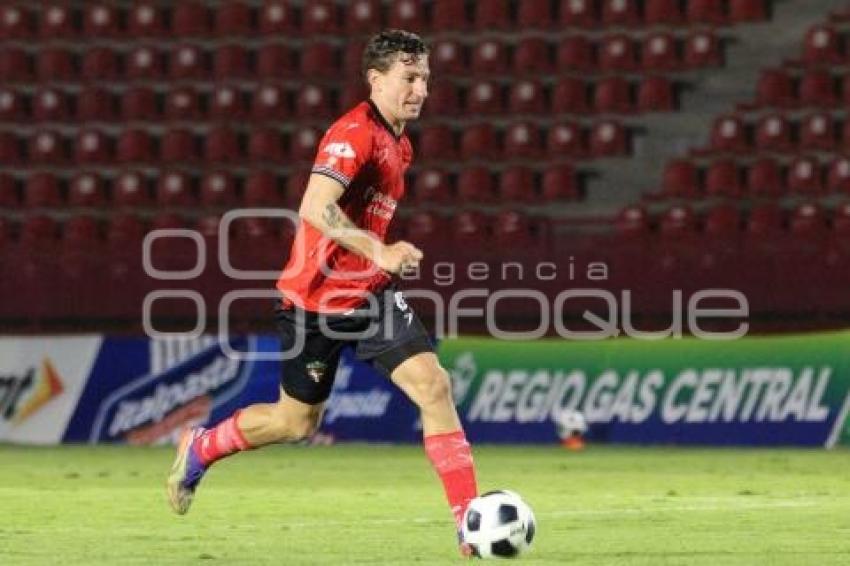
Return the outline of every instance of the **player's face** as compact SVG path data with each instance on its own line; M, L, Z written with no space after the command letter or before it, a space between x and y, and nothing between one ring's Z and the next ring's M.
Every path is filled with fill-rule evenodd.
M430 73L427 56L415 57L402 55L399 59L395 61L388 71L380 76L376 84L377 94L381 99L384 107L392 113L395 120L403 123L418 118L428 93L428 82Z

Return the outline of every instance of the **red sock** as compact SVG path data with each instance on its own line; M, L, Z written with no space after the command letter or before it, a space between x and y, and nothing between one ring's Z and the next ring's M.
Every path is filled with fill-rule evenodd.
M208 466L217 461L236 452L250 449L251 447L245 439L238 427L237 420L241 411L236 411L232 416L221 422L213 428L207 430L194 441L193 448L198 457L204 465Z
M450 433L431 435L424 438L424 447L427 455L443 484L447 499L459 529L463 514L470 501L477 496L477 487L473 459L469 444L463 430Z

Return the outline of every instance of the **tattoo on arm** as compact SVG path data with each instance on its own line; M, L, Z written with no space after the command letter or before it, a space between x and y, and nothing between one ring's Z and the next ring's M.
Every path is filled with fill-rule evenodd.
M336 203L328 203L323 214L323 219L328 226L332 228L355 229L357 228L341 211L339 207Z

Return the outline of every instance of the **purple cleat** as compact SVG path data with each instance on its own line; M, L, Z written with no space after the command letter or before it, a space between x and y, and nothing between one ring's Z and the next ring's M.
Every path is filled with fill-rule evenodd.
M176 458L173 464L167 480L167 488L170 505L176 513L182 515L186 513L191 505L195 491L207 468L203 465L192 447L195 439L201 436L206 431L201 427L194 427L185 431L181 437Z

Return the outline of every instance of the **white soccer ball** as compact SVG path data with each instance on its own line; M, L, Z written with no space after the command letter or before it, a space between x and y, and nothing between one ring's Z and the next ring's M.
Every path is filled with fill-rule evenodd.
M563 410L558 415L556 421L556 426L558 431L558 435L563 439L568 438L576 434L582 435L586 433L588 428L585 417L581 412L573 410Z
M507 490L498 490L486 493L472 500L463 516L462 531L463 540L471 546L475 556L482 558L498 557L513 558L527 550L535 536L536 526L535 518L531 509L518 494Z

